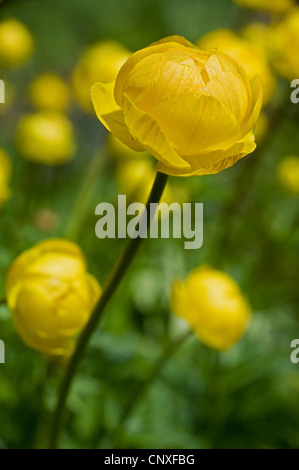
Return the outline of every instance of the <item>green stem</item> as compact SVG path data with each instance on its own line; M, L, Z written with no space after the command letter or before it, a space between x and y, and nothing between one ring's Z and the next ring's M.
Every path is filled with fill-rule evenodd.
M117 429L112 439L113 443L113 448L118 449L121 439L121 434L123 426L128 419L131 413L135 406L145 393L149 387L154 381L158 376L165 365L169 360L175 353L184 342L192 335L192 331L188 331L188 332L179 338L175 340L169 342L165 348L162 354L147 375L144 380L139 386L127 404L124 410Z
M114 268L103 290L101 297L92 314L88 322L80 336L73 354L68 365L65 375L62 381L57 404L54 414L51 432L51 438L50 445L52 449L57 447L59 435L61 428L64 411L69 390L80 360L84 353L89 340L95 330L105 308L117 288L130 265L143 239L138 237L130 240L125 251ZM147 217L148 222L147 227L149 227L150 217L150 204L159 202L165 188L167 181L167 175L158 172L155 179L144 213L142 217Z

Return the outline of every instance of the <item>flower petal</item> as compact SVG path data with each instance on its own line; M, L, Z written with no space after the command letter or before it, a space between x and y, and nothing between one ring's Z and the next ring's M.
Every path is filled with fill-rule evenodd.
M105 83L97 82L92 86L91 93L93 104L98 118L106 128L125 144L132 149L136 151L141 151L144 149L134 141L127 128L124 122L123 113L122 109L117 105L114 99L114 88L115 82Z
M230 108L216 99L209 96L190 94L175 97L151 109L150 114L158 123L160 128L165 136L171 143L178 153L185 156L197 154L203 154L220 148L225 149L231 147L235 142L239 140L240 128Z
M191 171L191 166L178 155L172 147L161 131L156 121L149 115L135 106L128 96L124 94L124 120L131 134L143 148L149 152L157 159L165 165L169 166L174 169L178 169L187 171Z
M124 90L125 85L128 78L135 65L140 63L140 61L149 56L153 54L160 53L164 53L173 50L177 52L190 52L190 57L194 56L200 58L207 58L209 55L206 51L200 51L196 46L191 49L191 45L187 50L186 45L176 42L164 42L153 45L140 50L132 54L121 68L116 79L114 92L115 98L116 103L120 106L122 105Z
M153 46L168 43L176 43L182 45L186 47L189 47L194 49L198 49L198 47L188 40L182 36L176 35L172 35L152 43L151 46Z
M248 114L248 117L242 130L241 136L246 136L254 127L258 119L262 105L263 101L263 88L261 78L257 75L250 83L252 91L252 105Z
M179 170L174 170L159 162L155 170L174 176L184 176L205 175L218 173L231 166L237 161L255 150L256 146L253 135L251 135L242 141L238 142L228 149L212 152L206 155L199 155L186 158L192 167L191 171L183 172Z

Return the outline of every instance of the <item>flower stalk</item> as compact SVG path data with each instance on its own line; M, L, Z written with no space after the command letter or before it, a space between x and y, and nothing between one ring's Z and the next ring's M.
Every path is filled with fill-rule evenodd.
M134 258L137 251L143 239L138 237L130 240L125 251L112 271L104 288L101 296L89 320L79 338L73 354L68 364L65 375L62 381L60 389L56 408L54 414L50 440L50 448L55 449L58 444L59 435L61 430L63 417L69 391L79 363L86 349L88 342L95 330L106 306L113 295L124 276ZM150 224L150 204L159 202L165 188L167 181L167 175L158 172L156 177L142 217L147 217L147 228Z

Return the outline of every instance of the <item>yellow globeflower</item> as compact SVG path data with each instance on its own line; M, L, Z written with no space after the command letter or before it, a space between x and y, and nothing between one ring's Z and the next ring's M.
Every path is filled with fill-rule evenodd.
M230 276L223 272L204 266L202 266L190 272L185 281L175 281L173 285L171 297L171 306L174 313L188 321L189 325L203 343L217 350L226 350L235 344L243 335L247 327L251 312L249 304L245 299L238 285Z
M23 341L32 348L51 355L64 355L70 353L74 342L73 338L85 325L100 295L101 289L96 279L86 271L86 264L80 248L75 244L62 239L52 239L39 243L23 253L13 262L7 275L6 284L7 301L17 330Z
M288 156L283 158L279 164L277 170L277 174L279 182L283 188L290 192L295 194L299 194L299 156Z
M47 73L37 77L31 84L29 91L30 100L35 107L40 110L45 110L62 112L66 110L70 103L70 92L68 86L60 76L52 73Z
M62 164L70 160L74 157L75 149L74 133L72 125L68 118L62 114L50 112L42 112L28 115L22 118L18 126L17 133L17 143L20 153L28 160L39 163L49 165L57 165Z
M170 175L185 176L217 173L230 166L256 148L252 131L258 117L262 102L262 87L260 78L256 77L250 82L245 71L230 57L224 53L202 51L180 36L174 36L162 40L131 55L121 69L114 83L95 83L92 88L92 99L99 120L124 143L136 151L148 151L159 161L157 170Z
M11 191L8 185L10 179L11 173L11 164L9 158L3 149L0 148L0 210L8 199L9 199Z
M261 77L263 85L264 104L267 104L271 99L273 95L276 83L276 79L272 73L270 67L265 51L260 47L250 41L240 37L235 33L228 29L219 29L211 32L202 37L196 44L202 49L217 49L226 53L242 65L247 73L250 80L254 78L257 74Z
M299 62L298 58L299 42L299 8L293 8L290 12L283 20L273 27L273 40L275 51L275 55L273 59L273 63L280 75L289 80L292 80L299 77Z
M244 7L257 10L269 12L269 13L280 14L287 10L295 4L294 0L235 0L236 3Z
M33 49L33 40L31 34L24 24L15 19L8 19L0 23L0 66L7 67L14 67L23 64L32 55Z
M105 82L109 82L115 79L119 70L131 53L120 44L114 41L103 41L92 45L86 50L76 66L73 73L72 81L74 94L79 104L87 111L93 112L93 109L90 94L91 86L98 80Z

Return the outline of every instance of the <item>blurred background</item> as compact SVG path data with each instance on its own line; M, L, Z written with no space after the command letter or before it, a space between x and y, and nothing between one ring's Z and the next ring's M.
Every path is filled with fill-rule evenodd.
M298 107L290 101L290 81L284 73L279 74L269 59L269 67L276 83L266 104L256 151L219 175L169 179L167 199L172 201L204 203L204 244L200 250L184 250L183 239L146 239L126 277L109 306L104 320L93 337L71 390L68 417L61 444L65 448L158 448L184 449L237 448L297 448L299 443L299 366L290 361L290 341L299 336L298 283L299 247L299 175L297 159L284 159L299 156ZM132 200L145 199L151 184L154 161L144 154L142 162L111 138L97 119L83 90L101 74L101 62L94 45L103 41L118 41L120 61L128 54L168 35L179 34L194 42L213 30L227 28L240 35L249 24L256 22L275 26L282 18L272 13L247 9L229 0L126 0L84 0L48 0L41 5L38 0L8 0L0 5L0 75L5 83L6 104L0 104L0 148L11 163L11 171L2 166L3 191L1 195L0 268L0 337L5 343L6 363L0 365L0 448L36 448L46 446L51 416L64 366L27 347L18 336L5 303L5 277L11 263L20 253L42 240L61 236L78 243L85 254L90 272L103 284L110 270L126 246L126 240L96 238L94 228L98 219L94 214L95 206L102 201L116 203L117 194L127 194ZM185 332L186 326L171 313L169 299L173 278L184 278L193 268L205 264L224 271L236 280L252 308L252 320L244 337L232 348L225 352L214 351L192 336L175 352L135 404L124 423L119 424L126 406L161 354L169 340ZM1 23L14 18L27 28L14 62L1 51ZM51 82L49 87L35 81L44 75ZM53 142L49 128L55 129L57 141ZM103 70L110 66L104 61Z

